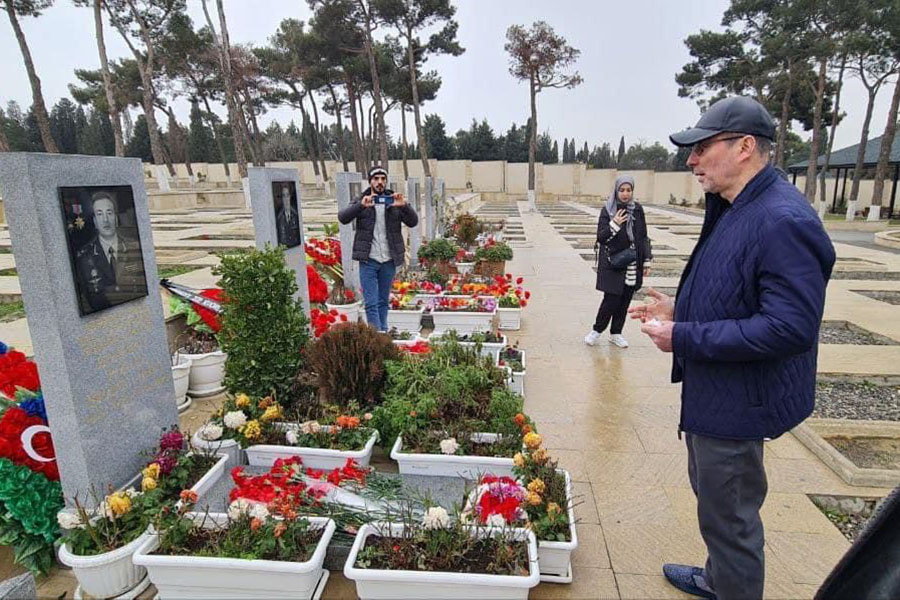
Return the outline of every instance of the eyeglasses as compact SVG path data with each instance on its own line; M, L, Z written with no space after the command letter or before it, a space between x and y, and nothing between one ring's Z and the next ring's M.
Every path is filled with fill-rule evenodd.
M738 135L734 136L709 140L705 140L691 146L691 153L699 157L703 155L707 149L717 142L732 141L742 139L746 135Z

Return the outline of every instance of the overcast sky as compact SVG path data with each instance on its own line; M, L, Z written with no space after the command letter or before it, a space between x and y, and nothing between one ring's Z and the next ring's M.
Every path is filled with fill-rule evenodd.
M443 83L436 100L425 105L424 112L441 114L449 135L485 117L499 136L514 122L524 124L529 113L527 84L517 82L508 72L508 58L503 48L507 26L545 20L581 52L577 67L585 82L573 90L547 90L538 95L538 118L540 131L549 130L555 139L575 138L580 148L586 140L592 146L608 140L615 148L622 134L628 143L661 141L669 147L667 134L693 124L700 114L694 100L678 98L674 76L690 58L682 40L701 29L717 29L728 0L692 0L688 3L665 0L456 0L460 42L467 50L461 57L432 57L425 68L439 70ZM49 108L69 92L67 86L75 81L74 68L99 68L91 9L74 7L70 0L58 0L40 19L21 19ZM283 18L310 18L305 0L224 0L232 42L264 46ZM7 18L0 19L0 106L14 99L25 109L31 104L31 92L18 46ZM848 115L837 129L836 148L857 143L865 107L865 90L857 80L849 80L841 102ZM872 137L882 134L892 91L883 88L872 120ZM107 27L106 41L111 59L129 53L115 31ZM262 117L262 127L275 117L284 124L300 116L281 108ZM204 22L200 0L187 0L189 12L197 26ZM396 138L400 134L399 115L394 112L387 123ZM186 121L188 105L183 102L175 105Z

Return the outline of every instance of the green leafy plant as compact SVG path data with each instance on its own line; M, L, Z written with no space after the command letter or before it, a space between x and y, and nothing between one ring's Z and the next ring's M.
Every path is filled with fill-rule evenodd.
M228 356L225 367L225 386L232 392L243 392L253 396L264 396L274 392L279 398L287 393L302 365L305 348L309 340L308 322L300 300L293 297L297 290L295 274L285 266L283 248L267 246L264 250L253 249L243 252L220 255L221 263L213 272L221 277L220 284L227 299L221 318L220 343Z
M145 532L161 508L158 494L145 494L130 489L120 492L112 492L99 502L96 494L92 494L96 509L88 509L79 498L73 499L76 511L59 513L59 522L64 530L63 542L68 544L72 553L81 556L92 556L112 551L129 543Z
M421 245L418 251L418 256L419 260L432 262L449 261L454 260L460 248L450 240L445 238L437 238Z
M399 351L390 338L361 323L344 323L332 327L312 344L308 353L310 369L316 374L319 389L323 400L344 408L352 406L371 407L380 401L385 375L385 362L399 358Z
M478 248L475 253L476 259L480 261L491 262L499 262L512 260L513 256L512 248L504 242L493 242Z

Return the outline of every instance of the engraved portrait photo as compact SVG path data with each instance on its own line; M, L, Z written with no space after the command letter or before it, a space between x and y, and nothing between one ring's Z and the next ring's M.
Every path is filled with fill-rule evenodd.
M297 201L297 192L295 182L291 181L272 182L273 203L276 221L277 244L292 248L299 245L302 239Z
M83 316L146 296L148 292L134 202L133 189L129 186L59 187L59 193L80 314Z

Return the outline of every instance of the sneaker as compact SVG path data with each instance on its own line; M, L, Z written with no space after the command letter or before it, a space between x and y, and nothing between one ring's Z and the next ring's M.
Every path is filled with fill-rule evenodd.
M712 600L716 600L717 597L713 590L707 584L703 575L703 569L699 567L675 564L663 564L663 573L671 585L684 592L696 596Z
M594 330L592 330L584 337L584 343L590 346L594 346L600 338L600 334Z
M627 348L629 345L626 339L620 334L614 334L609 336L610 342L616 346L622 348Z

